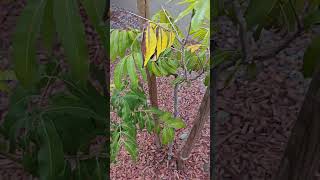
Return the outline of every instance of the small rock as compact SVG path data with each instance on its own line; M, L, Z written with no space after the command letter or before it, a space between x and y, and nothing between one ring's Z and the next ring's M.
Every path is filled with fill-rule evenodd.
M183 132L179 137L180 139L185 141L185 139L186 141L189 135L189 131L185 131L187 132Z

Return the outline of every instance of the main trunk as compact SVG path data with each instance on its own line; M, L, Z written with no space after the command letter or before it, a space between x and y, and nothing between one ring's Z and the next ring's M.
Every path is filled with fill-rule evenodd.
M156 78L154 75L150 74L150 73L146 68L147 79L148 83L149 95L150 102L152 107L158 107L157 89L157 85ZM150 19L150 0L137 0L137 5L139 13L139 15L145 18ZM160 139L155 130L155 143L158 148L161 146L160 141ZM156 130L159 125L159 124L158 120L156 116L154 116L155 126L155 128ZM146 21L142 20L143 23Z
M312 180L316 179L315 175L319 167L320 151L320 63L314 74L306 96L297 120L292 130L292 132L281 163L278 171L274 179L277 180Z
M205 94L203 97L200 107L193 126L186 142L183 148L182 148L177 161L177 165L178 169L182 170L184 166L184 160L188 159L191 152L193 146L198 139L204 126L206 120L208 119L210 111L210 90L208 86L205 93Z

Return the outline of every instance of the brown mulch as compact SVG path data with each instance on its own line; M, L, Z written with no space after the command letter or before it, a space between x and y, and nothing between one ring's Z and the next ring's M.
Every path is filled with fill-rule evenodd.
M302 67L303 53L314 32L304 34L295 40L285 49L273 58L257 61L258 73L255 80L247 80L241 72L237 74L235 79L228 88L219 91L218 100L217 105L220 113L228 114L222 119L218 119L217 126L217 139L218 143L217 156L217 179L229 180L234 179L245 180L249 179L260 180L269 180L277 170L294 122L296 120L309 84L311 79L304 79L300 71ZM220 32L216 35L218 46L226 49L231 48L235 48L239 43L237 38L236 29L230 22L222 18L217 23L222 27ZM267 48L279 43L282 38L269 31L263 33L264 42L257 42L257 47ZM224 79L224 73L219 79Z

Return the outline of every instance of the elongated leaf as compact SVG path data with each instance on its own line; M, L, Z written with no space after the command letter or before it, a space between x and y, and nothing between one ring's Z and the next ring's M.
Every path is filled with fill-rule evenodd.
M36 58L36 52L35 48L36 38L39 31L45 7L47 0L30 0L27 4L21 15L18 20L14 35L13 44L13 54L14 70L19 81L25 87L29 87L35 83L38 79L38 68Z
M320 23L320 10L318 10L308 13L308 15L304 18L303 22L305 27L308 28L312 25Z
M137 66L143 79L143 80L147 81L147 77L145 69L143 67L143 61L142 54L140 53L136 53L134 54L133 55L134 59Z
M162 143L166 145L173 141L174 137L174 129L170 128L164 128L162 131L161 137Z
M126 65L127 61L126 62L127 58L126 56L125 58L121 59L121 60L116 66L114 72L114 83L116 88L118 89L122 89L123 87L122 78L126 76L125 72L124 74L126 67L127 69Z
M118 55L118 49L119 45L118 47L119 30L113 30L112 32L111 30L110 43L110 57L112 61L114 61Z
M197 2L193 1L192 1L185 10L182 11L175 20L174 22L176 23L177 22L181 19L187 15L191 13L195 6L196 6ZM210 8L210 5L209 6Z
M168 45L168 36L166 31L161 28L158 28L156 34L157 32L157 48L156 46L157 50L157 54L156 58L158 58L161 53L165 50L166 50L166 49Z
M89 64L88 59L89 61L88 51L85 39L84 29L79 13L78 5L76 0L67 0L69 1L61 0L54 0L54 16L58 34L62 42L63 47L69 64L70 65L72 78L80 82L81 86L85 86L88 77L89 71Z
M65 161L64 160L64 155L62 145L59 137L57 133L54 125L50 119L42 119L41 117L38 133L40 137L40 149L38 155L38 157L39 169L38 169L40 177L41 180L53 180L57 179L58 175L64 170Z
M246 11L245 17L247 22L247 26L249 30L250 29L254 27L256 25L260 23L265 21L268 15L271 11L277 2L279 0L250 0L249 6L248 7Z
M106 26L105 28L105 24L103 21L103 15L106 8L106 5L107 1L105 0L82 0L82 3L87 13L92 24L98 33L100 37L100 41L102 42L105 49L109 48L108 44L107 37L105 37L105 34L108 34Z
M313 75L314 69L318 64L320 61L319 62L320 53L319 49L320 47L320 36L316 36L312 41L311 44L310 44L305 52L303 60L303 73L305 77L310 77Z
M134 161L137 161L138 153L137 149L137 145L132 140L128 139L125 141L124 140L124 144L125 148L129 153Z
M10 89L7 83L2 81L0 81L0 93L1 91L4 92L9 92Z
M134 60L132 56L133 55L129 55L127 59L127 68L129 77L131 81L132 88L135 89L138 87L138 78L137 74Z
M7 81L16 80L16 77L14 71L8 70L4 71L0 71L0 81Z
M155 53L157 42L156 34L154 30L156 24L148 23L146 28L144 32L143 33L142 47L142 51L144 56L144 66L146 66L150 59L153 54Z
M105 0L82 0L82 3L89 17L91 22L95 27L96 28L100 23L103 19L103 16L106 9L106 5L107 1Z
M210 1L208 0L199 0L196 5L195 8L195 13L193 17L192 16L191 25L191 31L194 31L200 28L200 27L204 22L205 19L208 19L209 21L210 5Z
M178 118L174 118L176 119L170 119L167 121L166 122L167 126L172 127L170 128L178 129L185 128L186 126L184 122L183 123L182 119Z
M55 34L55 24L53 14L53 0L47 0L47 1L44 14L43 19L41 26L41 31L45 47L46 47L49 53L51 53L52 47L54 42Z

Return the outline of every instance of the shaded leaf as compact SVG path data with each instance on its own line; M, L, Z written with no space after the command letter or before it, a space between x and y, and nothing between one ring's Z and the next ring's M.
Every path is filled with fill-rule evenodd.
M22 13L19 17L13 38L13 56L14 70L19 81L25 87L31 87L38 79L38 68L36 58L36 49L35 45L38 32L39 32L42 19L44 12L45 7L47 0L30 0L27 4Z
M66 56L67 61L70 65L72 78L80 82L80 84L84 87L87 81L88 76L89 72L89 59L87 45L85 40L85 36L84 29L79 13L79 9L76 0L71 0L67 1L63 0L54 0L54 16L58 34L61 40Z
M64 165L65 165L63 149L60 139L57 133L54 125L50 119L46 119L40 118L40 122L38 132L40 139L40 149L38 153L38 161L39 165L38 167L39 175L41 180L53 180L57 179L58 175L64 170Z
M310 77L313 75L314 69L318 64L319 62L320 53L319 49L320 45L320 36L318 36L314 38L306 50L304 55L303 62L303 73L305 77Z

